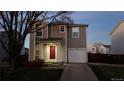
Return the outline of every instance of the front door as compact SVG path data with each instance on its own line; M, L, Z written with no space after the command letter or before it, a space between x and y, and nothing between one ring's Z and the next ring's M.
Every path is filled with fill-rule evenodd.
M56 50L55 52L55 46L50 46L50 59L55 59L55 54Z

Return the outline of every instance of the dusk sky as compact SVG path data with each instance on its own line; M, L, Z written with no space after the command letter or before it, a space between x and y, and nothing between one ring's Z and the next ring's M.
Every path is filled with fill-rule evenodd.
M114 12L108 11L109 12L90 11L86 12L88 11L84 11L82 12L75 12L72 14L72 18L74 21L74 23L85 24L89 24L89 26L87 30L87 44L90 45L94 43L95 42L101 42L105 44L110 44L111 42L110 43L110 38L109 34L118 23L119 21L124 20L124 12L116 12L112 11ZM27 48L29 45L29 40L27 37L25 45Z

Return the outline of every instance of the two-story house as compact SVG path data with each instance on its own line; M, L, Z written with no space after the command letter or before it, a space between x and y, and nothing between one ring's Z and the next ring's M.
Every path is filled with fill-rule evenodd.
M69 62L82 63L86 63L87 61L87 57L86 40L86 30L88 26L89 25L83 24L76 24L58 23L52 23L45 27L46 28L39 30L37 24L35 25L37 29L36 28L37 32L33 33L30 34L30 40L29 57L30 62L31 60L40 59L44 59L46 63L47 62Z

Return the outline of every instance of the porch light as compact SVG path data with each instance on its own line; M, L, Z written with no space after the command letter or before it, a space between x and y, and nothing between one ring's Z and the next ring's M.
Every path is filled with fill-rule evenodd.
M53 43L50 43L50 45L53 45Z

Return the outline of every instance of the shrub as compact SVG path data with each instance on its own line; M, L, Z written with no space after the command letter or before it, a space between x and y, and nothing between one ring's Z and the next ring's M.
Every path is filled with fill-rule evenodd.
M42 59L36 59L38 60L30 61L25 63L25 67L32 68L38 68L43 67L44 63L44 60Z
M23 67L24 67L26 62L28 62L28 56L26 55L21 55L16 58L15 66L16 68Z

